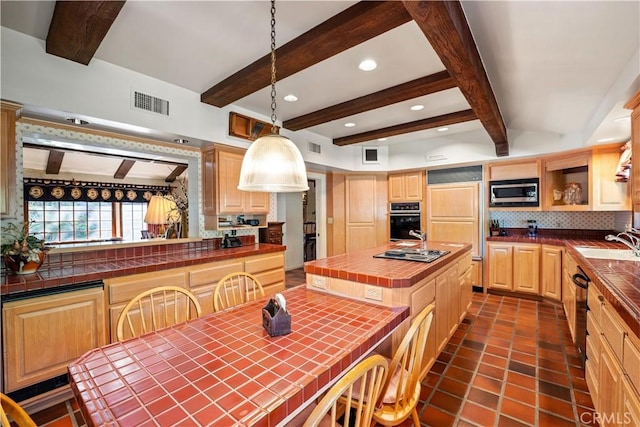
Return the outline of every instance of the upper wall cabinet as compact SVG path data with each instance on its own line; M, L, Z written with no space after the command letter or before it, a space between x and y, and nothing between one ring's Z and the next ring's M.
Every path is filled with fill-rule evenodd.
M392 174L388 175L388 198L389 202L418 201L423 201L423 189L426 185L424 170L404 173Z
M640 90L625 105L625 108L632 110L631 117L631 130L632 152L637 154L632 156L631 180L632 182L632 197L634 217L633 222L633 227L640 227L640 218L637 214L640 210L640 155L636 155L640 152Z
M592 150L575 152L560 156L543 159L544 179L542 199L543 203L543 210L582 211L608 211L631 210L629 183L616 181L616 172L621 153L621 145L615 146L597 147Z
M540 160L534 159L526 159L528 160L502 162L498 163L491 163L486 166L486 181L519 179L532 178L540 178Z
M4 217L12 217L15 213L16 169L15 125L17 114L22 106L2 101L1 106L0 137L0 215Z
M202 185L203 193L203 213L205 217L205 229L218 229L218 217L229 215L252 214L262 215L269 213L270 203L270 194L261 192L245 192L237 189L244 152L230 147L214 146L203 149L202 156L203 181ZM264 220L260 218L260 225L264 225Z

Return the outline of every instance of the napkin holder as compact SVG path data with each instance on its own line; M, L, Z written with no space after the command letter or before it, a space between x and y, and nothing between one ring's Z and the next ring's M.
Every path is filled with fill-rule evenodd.
M263 326L271 337L279 336L287 334L291 332L291 317L289 313L282 308L274 298L270 298L266 306L262 310Z

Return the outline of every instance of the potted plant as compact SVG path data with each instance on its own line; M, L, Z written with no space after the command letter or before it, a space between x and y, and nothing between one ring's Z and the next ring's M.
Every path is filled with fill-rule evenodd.
M10 223L6 226L2 228L2 237L1 250L5 261L5 265L10 268L17 274L27 274L34 273L44 260L46 253L46 249L44 245L44 240L29 232L29 222L24 222L21 227L15 223Z

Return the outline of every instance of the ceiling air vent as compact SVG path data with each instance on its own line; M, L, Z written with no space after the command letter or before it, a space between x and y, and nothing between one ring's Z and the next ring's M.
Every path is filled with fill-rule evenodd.
M318 153L316 154L321 154L321 146L322 145L311 142L308 143L309 148L309 152Z
M139 109L155 113L164 115L169 116L169 101L159 98L137 91L133 91L133 108Z

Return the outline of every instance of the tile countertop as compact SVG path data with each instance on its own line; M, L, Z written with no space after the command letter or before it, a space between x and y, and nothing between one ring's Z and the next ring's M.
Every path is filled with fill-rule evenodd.
M265 298L231 309L215 313L159 331L92 350L69 365L70 383L88 425L167 425L220 425L265 426L286 425L286 421L302 409L303 403L314 399L347 369L363 357L408 317L409 307L390 308L315 291L299 286L284 291L292 321L290 334L272 338L263 330L261 309L265 304Z
M304 263L304 272L311 274L336 278L390 288L402 288L411 286L433 273L441 269L470 251L471 244L428 241L428 249L433 249L450 251L450 253L430 263L389 259L373 258L373 256L384 252L389 249L402 248L421 248L418 240L407 240L389 243L385 245L348 254L343 254ZM411 243L415 246L405 246Z
M605 248L628 249L623 244L601 240L590 240L584 239L544 237L532 238L524 236L495 236L486 238L487 242L539 243L565 247L575 260L586 272L595 286L611 304L633 332L640 338L640 261L624 261L588 258L581 255L575 248L582 246Z
M26 292L39 293L57 288L72 287L83 283L102 280L108 278L188 266L234 258L284 251L286 246L251 242L240 247L221 249L218 244L205 240L201 242L191 242L180 245L149 246L118 249L102 249L79 252L56 254L50 254L45 262L35 274L19 275L11 273L3 274L0 286L0 294L3 296Z

